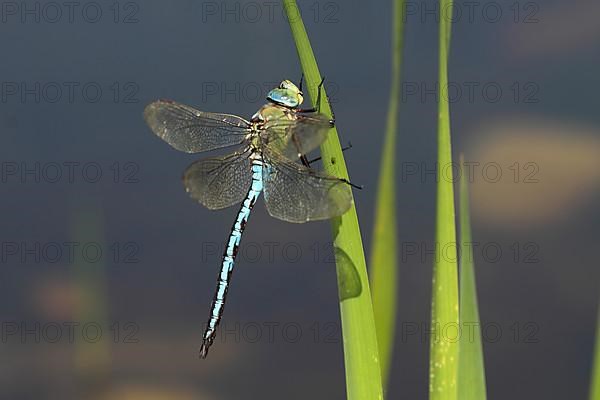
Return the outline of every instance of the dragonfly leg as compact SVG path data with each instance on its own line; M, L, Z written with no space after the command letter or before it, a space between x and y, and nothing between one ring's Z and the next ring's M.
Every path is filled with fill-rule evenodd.
M320 112L321 98L322 93L322 89L324 84L325 77L323 77L321 81L317 87L318 93L317 95L316 106L315 108L317 112Z
M313 163L322 159L322 157L320 156L318 157L308 161L307 159L307 161L308 165L306 164L304 165L308 166ZM342 152L343 152L352 148L353 147L351 141L350 143L349 141L347 146L342 148ZM304 164L304 161L301 162ZM306 158L304 155L302 156Z
M318 93L315 107L308 109L301 109L297 110L298 112L303 113L320 112L320 109L322 93L325 78L324 76L318 86ZM335 115L330 105L331 112L332 116L331 120L332 128L335 124Z
M361 190L363 189L363 187L362 185L358 185L354 184L348 180L343 178L339 178L340 180L341 181L347 184L356 189Z
M357 185L344 178L339 178L339 180L347 184L356 189L362 190L364 186L360 185ZM310 163L311 164L323 158L320 156L316 158L309 161L304 162L306 161L302 158L306 158L304 154L301 157L302 162L305 166L310 167ZM342 148L342 152L350 149L353 147L351 142L348 142L348 146Z
M304 153L303 155L300 151L300 144L297 138L293 133L292 136L292 140L294 143L298 152L299 157L303 165L309 168L310 167L310 163L308 160L308 159Z
M304 77L304 73L302 73L300 78L298 87L300 92L302 92L302 89Z
M316 104L316 112L320 112L321 99L323 86L324 85L325 77L323 77L319 85L318 86L318 94ZM335 122L335 115L330 103L330 109L332 118L331 119L333 125ZM329 96L327 96L328 102L329 100Z
M300 157L300 159L302 163L305 167L310 168L310 164L316 160L309 161L305 154L301 154ZM319 158L320 160L320 157Z

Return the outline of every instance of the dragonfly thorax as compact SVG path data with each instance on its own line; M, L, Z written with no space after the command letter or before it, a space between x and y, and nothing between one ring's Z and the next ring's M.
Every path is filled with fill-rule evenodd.
M265 104L252 116L251 121L250 133L248 134L247 139L252 147L256 149L260 147L261 134L264 138L267 133L267 127L271 121L279 121L287 119L292 120L293 116L289 108L288 108L274 104Z
M251 121L259 130L266 123L273 120L277 120L280 121L285 119L294 120L294 112L290 108L282 106L275 104L264 104L252 117Z

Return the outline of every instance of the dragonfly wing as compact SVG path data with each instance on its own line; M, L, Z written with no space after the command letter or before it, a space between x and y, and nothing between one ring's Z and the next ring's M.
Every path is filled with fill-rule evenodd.
M284 117L273 119L267 123L261 136L263 137L263 143L289 159L293 160L297 160L301 154L306 154L316 149L326 138L330 130L334 125L330 118L323 114L315 113L296 113Z
M208 158L197 161L191 164L184 173L183 179L186 189L191 196L209 209L214 210L226 208L241 202L245 197L251 185L252 177L250 152L236 153L223 157Z
M233 115L205 112L199 111L191 107L168 100L158 100L148 105L143 112L145 120L154 133L176 149L189 153L197 153L225 147L242 143L244 140L250 125L245 119Z
M289 222L300 223L317 220L323 220L342 215L349 209L352 203L352 195L350 186L345 182L328 174L307 168L265 148L263 155L265 162L263 169L264 191L266 208L271 216Z

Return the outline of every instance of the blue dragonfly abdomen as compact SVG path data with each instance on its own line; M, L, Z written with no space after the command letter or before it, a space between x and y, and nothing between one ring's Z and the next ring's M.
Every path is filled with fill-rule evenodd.
M231 231L223 257L220 274L217 283L217 289L212 303L210 317L204 334L203 341L200 350L200 357L205 358L209 349L213 342L216 335L216 331L223 313L226 296L230 281L231 275L243 232L248 220L253 207L263 189L263 162L259 157L255 157L252 162L251 166L252 170L252 183L246 197L243 202Z

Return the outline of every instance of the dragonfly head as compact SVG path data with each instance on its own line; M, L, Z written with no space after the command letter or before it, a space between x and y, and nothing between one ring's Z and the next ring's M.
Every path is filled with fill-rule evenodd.
M269 92L267 96L267 100L273 103L286 107L291 108L295 108L301 105L303 101L303 94L300 90L295 84L288 80L284 80L277 88L273 89Z

